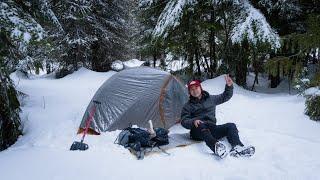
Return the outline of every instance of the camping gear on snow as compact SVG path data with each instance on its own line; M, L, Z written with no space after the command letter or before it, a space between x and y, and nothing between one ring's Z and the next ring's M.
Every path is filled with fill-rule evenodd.
M156 128L154 129L155 135L151 134L148 130L142 128L138 128L128 127L121 131L117 138L114 143L116 143L123 146L128 149L136 155L138 159L143 159L145 151L147 148L151 148L151 151L154 147L158 147L160 149L162 149L158 146L169 144L169 140L168 135L169 131L163 128Z
M153 147L144 147L142 151L138 151L138 152L131 148L130 147L128 148L131 153L132 154L138 158L143 159L144 157L156 154L163 153L167 155L171 155L167 151L176 148L181 148L186 147L193 144L200 143L203 141L197 141L190 139L190 134L188 133L174 133L169 135L169 139L170 143L168 144L157 147L151 148Z
M144 158L145 154L149 155L152 152L160 152L158 150L168 155L171 155L165 151L175 147L183 147L195 143L195 141L191 140L189 133L185 134L176 134L170 135L171 141L169 145L169 137L168 135L169 131L163 128L153 128L153 124L151 120L149 120L149 126L150 126L148 130L141 128L137 128L129 127L121 131L114 143L124 146L126 148L140 160ZM165 149L161 148L165 146Z
M148 67L138 67L124 70L115 74L102 84L93 97L93 99L101 102L101 103L97 108L89 127L88 133L93 134L99 134L103 132L121 129L135 125L146 128L148 127L148 120L152 119L155 127L161 127L167 129L176 123L180 122L180 118L182 107L188 100L188 93L186 87L174 76L167 72ZM90 109L93 104L93 100L89 104L85 112L79 128L78 133L82 133L86 127L86 120L90 115Z
M96 111L96 104L100 104L100 102L96 101L92 101L94 102L92 107L90 111L90 113L86 121L86 125L85 130L83 134L82 138L80 142L76 141L74 141L70 148L70 150L81 150L83 151L88 149L90 147L85 143L83 143L85 137L88 131L89 127L90 124Z
M163 128L158 128L154 129L153 126L152 120L149 120L149 127L148 129L138 128L129 127L121 131L114 143L124 146L124 147L129 149L139 160L144 158L144 154L145 154L147 148L151 149L151 151L152 151L154 147L158 147L158 149L162 149L158 146L161 146L169 144L169 139L168 135L169 131ZM166 153L165 151L162 152Z

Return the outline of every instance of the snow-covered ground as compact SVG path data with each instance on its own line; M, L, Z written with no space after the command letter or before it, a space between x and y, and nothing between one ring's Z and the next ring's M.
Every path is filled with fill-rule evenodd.
M229 180L256 179L262 180L279 179L319 179L320 159L319 153L320 145L320 124L310 120L304 113L304 100L302 96L279 94L273 95L256 93L245 90L235 85L235 92L231 100L217 107L218 124L233 122L237 124L242 141L246 144L250 144L256 146L256 154L250 158L238 158L228 157L223 160L217 160L210 155L210 151L204 143L196 144L186 147L169 150L170 156L162 153L148 156L143 160L139 161L125 149L113 143L119 131L105 133L99 136L87 136L86 141L90 148L86 151L69 151L70 146L73 141L81 138L76 132L88 103L101 84L116 72L99 73L82 68L76 72L61 79L54 79L49 76L40 76L29 79L19 78L15 72L11 76L19 90L29 95L24 101L21 114L24 127L24 135L10 148L0 153L0 167L1 179L12 180L40 180L93 179L97 180L126 179L162 179L225 179ZM224 86L224 78L221 76L215 79L202 82L204 89L213 94L222 93ZM171 133L186 132L179 124L170 129Z

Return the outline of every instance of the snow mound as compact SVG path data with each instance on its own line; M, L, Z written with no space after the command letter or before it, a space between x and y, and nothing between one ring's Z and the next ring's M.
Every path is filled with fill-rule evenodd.
M120 71L124 69L124 65L122 61L118 60L116 61L114 61L111 66L112 70L119 72Z
M305 92L305 95L314 96L320 96L320 88L318 87L310 87L312 88L307 88L309 89L305 90L304 94Z
M125 61L123 62L124 66L128 68L141 66L144 62L145 61L141 61L137 59L130 59L132 60Z

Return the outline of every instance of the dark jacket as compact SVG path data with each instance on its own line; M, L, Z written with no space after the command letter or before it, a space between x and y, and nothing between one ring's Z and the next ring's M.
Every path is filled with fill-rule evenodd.
M233 86L230 86L230 87L226 85L223 93L218 95L211 95L207 92L206 91L202 91L202 95L201 99L200 99L190 96L189 100L184 106L181 113L181 123L184 128L191 129L194 125L194 121L198 119L202 121L207 121L216 124L215 112L216 106L217 105L221 104L227 101L232 97L233 93Z

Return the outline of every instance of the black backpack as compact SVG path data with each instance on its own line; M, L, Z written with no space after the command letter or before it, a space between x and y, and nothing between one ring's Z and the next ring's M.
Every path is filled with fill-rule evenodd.
M169 131L163 128L155 128L154 130L156 134L156 136L151 138L151 134L146 130L141 128L137 128L129 127L121 131L116 140L117 141L116 143L137 152L142 152L144 149L149 148L158 147L160 146L169 144L169 137L168 135ZM138 159L140 158L137 155Z
M160 146L169 144L169 137L168 135L169 131L163 128L155 128L154 131L156 132L156 136L150 140L154 142L155 142L155 146Z

